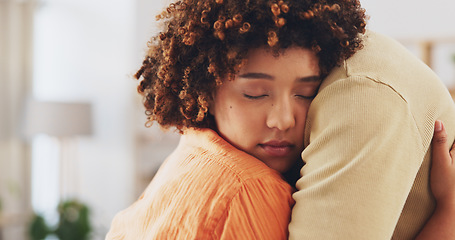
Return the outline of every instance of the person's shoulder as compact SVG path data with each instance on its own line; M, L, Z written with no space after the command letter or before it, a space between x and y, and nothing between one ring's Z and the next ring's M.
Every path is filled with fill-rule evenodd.
M378 82L393 85L397 82L403 81L408 82L410 78L415 79L417 78L438 80L436 75L432 70L410 51L399 41L391 37L371 31L367 31L367 33L362 36L363 40L363 48L357 52L351 57L345 61L343 68L347 76L363 76Z
M146 193L156 195L157 192L162 196L168 196L173 198L192 199L193 204L199 205L210 202L220 208L237 195L261 192L262 193L267 191L271 194L282 196L291 196L292 190L291 186L286 182L278 172L270 168L256 158L234 147L219 136L215 131L208 129L192 129L186 131L182 137L177 148L168 158L146 191Z
M293 205L292 194L292 188L281 176L278 172L270 168L257 159L246 153L237 149L225 141L213 131L208 129L201 129L186 132L181 143L186 148L181 148L179 156L192 159L183 161L180 165L184 170L175 183L168 182L179 191L178 195L183 197L192 203L188 205L182 204L190 209L210 206L206 213L213 222L223 222L228 212L233 215L233 211L242 215L243 210L256 212L259 206L266 206L279 208L284 213Z
M263 208L259 209L255 204L259 206L271 206L282 211L284 215L289 212L292 201L292 189L278 174L261 162L254 161L244 153L229 146L212 130L203 130L199 131L188 131L181 140L176 150L170 155L144 193L133 205L116 217L116 226L111 235L120 234L127 236L135 236L146 228L152 239L205 239L222 230L218 228L222 222L226 222L228 217L235 213L241 216L247 214L242 210L255 211L267 211ZM285 204L282 208L280 204Z
M198 186L204 189L213 196L216 195L223 199L230 199L240 194L255 192L267 192L271 194L283 196L292 194L292 187L284 180L279 172L270 168L258 159L236 148L227 142L214 131L209 129L196 129L198 130L187 131L182 140L187 149L180 157L190 158L190 160L186 160L179 166L185 168L183 178L187 181L191 181L193 186Z
M362 37L363 48L341 64L333 69L321 85L320 90L336 85L340 86L344 89L358 89L363 93L366 88L359 86L364 85L370 88L383 89L386 93L397 96L405 101L409 101L422 95L429 92L436 94L444 92L445 88L436 74L426 65L399 42L392 38L372 31L368 31Z
M280 174L276 171L270 168L261 161L247 153L236 148L219 136L215 131L208 129L199 129L195 130L187 131L181 141L187 148L186 157L189 156L193 159L187 162L194 166L193 170L204 176L222 179L230 178L240 184L248 181L254 181L260 179L266 179L285 183Z
M207 196L215 196L212 200L218 204L225 204L216 199L221 199L228 200L240 195L249 195L253 194L281 198L291 198L292 188L282 177L280 173L270 168L256 158L236 148L228 143L212 130L208 129L200 129L195 131L187 132L182 143L191 149L184 153L186 158L188 156L194 158L182 167L186 168L184 176L185 180L179 181L192 182L192 187L203 189Z

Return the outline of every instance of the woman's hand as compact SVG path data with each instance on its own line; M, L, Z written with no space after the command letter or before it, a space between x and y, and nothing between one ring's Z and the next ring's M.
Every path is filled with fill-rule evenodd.
M416 239L420 240L425 239L455 239L455 229L454 225L455 221L455 163L454 165L455 149L453 144L450 150L446 132L443 124L441 121L437 120L435 124L434 134L432 142L432 162L430 174L430 183L431 189L436 200L436 208L432 216L428 221Z
M430 175L431 183L431 189L436 200L438 207L442 206L447 207L446 205L452 205L455 209L455 163L454 165L455 149L453 144L449 153L449 145L446 132L443 124L441 121L437 120L435 124L435 129L432 144L432 163Z

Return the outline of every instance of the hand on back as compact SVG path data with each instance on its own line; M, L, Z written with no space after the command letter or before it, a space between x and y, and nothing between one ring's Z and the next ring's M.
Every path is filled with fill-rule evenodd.
M435 129L432 144L432 163L430 175L431 185L431 189L439 207L450 208L455 209L455 166L454 162L455 152L455 144L451 146L450 151L449 150L449 144L453 143L448 142L447 135L443 124L441 121L437 120L435 124Z

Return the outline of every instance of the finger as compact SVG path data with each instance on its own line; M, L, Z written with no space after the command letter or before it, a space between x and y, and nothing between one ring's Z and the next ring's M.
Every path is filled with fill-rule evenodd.
M452 162L452 159L449 153L449 150L447 142L447 134L443 125L442 121L438 120L435 123L434 134L432 142L432 152L433 166L441 164L446 165Z
M452 145L452 146L449 153L452 161L451 162L452 165L454 163L455 149L455 141Z

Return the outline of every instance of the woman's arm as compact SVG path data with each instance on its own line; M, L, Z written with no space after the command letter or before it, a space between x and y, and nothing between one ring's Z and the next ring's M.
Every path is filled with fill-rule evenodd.
M450 151L448 151L449 147L447 140L447 135L444 127L441 121L437 120L435 124L434 134L432 144L432 163L430 175L431 189L436 200L437 205L435 211L416 239L418 240L431 239L455 239L455 163L454 165L455 150L453 145Z

